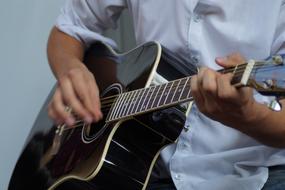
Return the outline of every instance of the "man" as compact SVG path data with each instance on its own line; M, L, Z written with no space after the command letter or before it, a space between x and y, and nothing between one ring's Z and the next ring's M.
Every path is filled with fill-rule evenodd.
M51 67L58 81L58 86L49 107L49 115L58 123L66 123L71 126L74 122L74 118L64 111L66 106L70 106L74 111L88 123L97 122L102 116L98 94L98 90L95 79L82 63L84 51L95 41L102 41L114 46L113 42L100 34L106 29L116 26L116 21L123 9L128 8L133 18L137 44L145 42L156 40L175 53L200 66L204 66L197 75L192 78L191 82L193 95L196 103L192 109L187 119L186 126L190 126L190 130L182 132L177 143L165 149L162 153L162 157L175 185L171 184L164 189L213 189L217 190L230 189L285 189L285 182L281 180L276 183L271 172L278 171L285 162L285 111L275 112L266 107L268 100L246 88L237 89L230 85L231 75L214 72L219 68L232 66L242 63L248 58L263 59L274 54L285 53L285 0L250 0L235 0L231 1L223 0L153 0L68 0L57 21L56 26L51 33L48 46L48 56Z

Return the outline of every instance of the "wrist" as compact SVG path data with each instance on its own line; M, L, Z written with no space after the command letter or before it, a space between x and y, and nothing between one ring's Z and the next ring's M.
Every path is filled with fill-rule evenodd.
M73 59L69 59L65 61L65 64L61 64L60 67L61 68L55 69L55 72L54 72L57 79L59 79L64 76L65 76L73 70L78 69L87 69L86 67L81 60L74 58Z
M262 123L266 123L266 118L268 117L270 110L263 104L254 101L250 104L252 105L249 105L248 110L245 114L245 116L241 131L246 133L247 134L255 133L257 129Z

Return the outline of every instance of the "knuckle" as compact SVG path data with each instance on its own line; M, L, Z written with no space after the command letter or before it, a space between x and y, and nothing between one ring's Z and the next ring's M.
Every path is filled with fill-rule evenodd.
M202 84L202 87L205 92L210 93L215 92L216 88L215 84L211 81L208 81L204 80Z
M59 90L60 86L64 85L68 79L69 78L65 75L61 76L58 80L58 86L56 90L57 92Z
M203 86L203 88L205 92L210 93L214 92L215 90L214 84L213 86L211 83L205 83L204 81Z
M61 109L60 105L55 102L53 102L52 105L53 109L51 110L53 111L56 118L59 117L63 118L64 117L65 117L64 111Z
M230 94L224 91L219 91L218 93L218 97L223 100L227 100L230 99L231 95L230 97Z
M77 90L76 93L82 102L86 103L87 100L88 102L88 95L86 90L82 89L83 90Z
M84 108L80 105L74 105L74 109L75 113L81 117L85 117L87 115L87 111L84 109L86 108Z
M93 74L90 72L88 72L88 75L90 80L95 82L95 78Z
M79 76L77 75L81 75L81 70L77 68L74 68L70 70L67 72L68 77L73 78Z

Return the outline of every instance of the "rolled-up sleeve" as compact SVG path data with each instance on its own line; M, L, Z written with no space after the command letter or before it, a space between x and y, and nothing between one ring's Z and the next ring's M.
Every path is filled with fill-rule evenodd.
M110 45L116 47L115 42L109 38L103 36L102 33L105 30L109 28L116 28L117 26L116 22L118 19L123 9L126 8L126 4L125 0L67 0L64 7L61 9L61 13L57 19L55 24L58 29L63 32L75 38L83 43L87 47L92 43L96 41L101 41Z

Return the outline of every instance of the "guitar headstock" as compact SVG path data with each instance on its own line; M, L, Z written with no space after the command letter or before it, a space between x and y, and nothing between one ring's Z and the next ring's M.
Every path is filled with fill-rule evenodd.
M260 93L264 95L270 95L280 97L285 97L285 54L281 55L279 55L273 56L264 61L257 61L255 62L250 74L246 85L254 88Z

